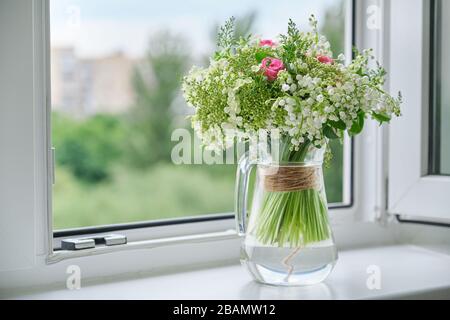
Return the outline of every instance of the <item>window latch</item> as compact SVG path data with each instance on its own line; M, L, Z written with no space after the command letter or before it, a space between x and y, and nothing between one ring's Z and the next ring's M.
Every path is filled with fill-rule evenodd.
M94 237L79 238L75 238L65 239L61 241L61 250L79 250L95 248L97 244L98 245L111 246L125 244L127 243L127 237L123 235L117 234L111 234L107 235Z

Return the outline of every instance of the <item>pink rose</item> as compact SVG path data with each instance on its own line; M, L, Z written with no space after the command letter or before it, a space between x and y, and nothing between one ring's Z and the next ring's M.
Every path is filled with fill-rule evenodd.
M319 62L326 64L331 64L333 63L333 59L330 57L323 55L318 55L317 58Z
M283 62L279 59L268 57L267 57L262 60L261 65L261 70L263 70L264 74L268 79L270 81L274 81L277 77L278 73L285 68Z
M262 46L267 46L272 47L276 46L276 43L273 41L269 39L262 39L264 40L260 40L259 46L264 47Z

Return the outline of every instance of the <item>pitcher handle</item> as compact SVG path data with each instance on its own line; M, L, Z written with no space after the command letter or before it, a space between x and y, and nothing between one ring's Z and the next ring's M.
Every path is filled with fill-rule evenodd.
M249 156L249 152L246 152L240 159L238 164L236 176L235 197L235 211L236 229L239 236L244 236L246 231L247 207L248 181L251 170L256 163L256 161L252 161Z

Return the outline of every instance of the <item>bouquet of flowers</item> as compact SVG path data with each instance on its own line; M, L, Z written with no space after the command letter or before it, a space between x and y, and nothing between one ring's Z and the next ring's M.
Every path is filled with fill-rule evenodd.
M193 67L183 81L183 92L188 105L196 109L191 121L194 129L206 147L223 150L231 145L226 136L227 130L236 130L238 139L249 140L260 130L279 130L282 143L281 160L287 162L302 161L308 149L325 147L330 139L343 139L345 131L351 136L359 134L362 130L366 119L371 118L381 123L390 121L393 115L400 116L401 96L393 97L383 89L386 72L381 66L369 67L369 61L373 58L370 50L355 53L353 61L346 65L345 57L341 54L334 58L328 40L318 32L317 22L312 15L310 19L311 32L301 32L293 21L289 20L287 34L280 35L277 41L265 40L252 36L236 39L234 35L234 18L229 19L218 31L218 49L207 68ZM328 231L323 226L327 218L326 202L315 189L268 194L262 207L263 212L257 234L263 243L280 244L287 241L294 246L299 245L298 241L305 243L323 240L328 237ZM297 204L303 204L302 217L292 213L299 208ZM294 229L298 230L302 237L287 235ZM280 227L280 221L290 228ZM310 221L306 227L303 221ZM284 209L280 211L280 202Z

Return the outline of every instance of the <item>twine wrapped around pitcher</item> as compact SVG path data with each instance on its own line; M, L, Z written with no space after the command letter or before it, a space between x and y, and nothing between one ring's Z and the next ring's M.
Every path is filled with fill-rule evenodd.
M259 168L260 172L260 176L262 180L265 191L276 192L295 191L311 189L320 190L322 183L321 166L309 165L311 166L279 166Z

